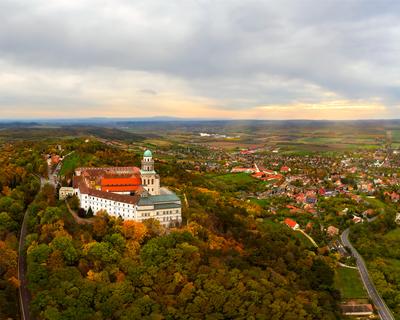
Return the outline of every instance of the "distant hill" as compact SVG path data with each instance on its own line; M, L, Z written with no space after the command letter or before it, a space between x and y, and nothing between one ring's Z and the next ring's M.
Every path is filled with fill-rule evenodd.
M32 140L45 139L50 137L53 138L61 138L85 136L94 136L105 139L125 141L140 141L146 138L141 135L125 131L115 128L92 126L71 126L51 127L39 126L35 125L29 126L25 125L25 126L20 125L14 126L4 126L0 125L0 139L11 140Z

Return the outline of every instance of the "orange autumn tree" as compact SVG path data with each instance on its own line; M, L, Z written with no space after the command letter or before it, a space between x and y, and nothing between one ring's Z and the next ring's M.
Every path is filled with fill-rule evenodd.
M143 224L142 223L130 220L127 220L123 222L122 228L122 232L125 238L134 240L138 242L142 242L145 237L147 233L147 227Z

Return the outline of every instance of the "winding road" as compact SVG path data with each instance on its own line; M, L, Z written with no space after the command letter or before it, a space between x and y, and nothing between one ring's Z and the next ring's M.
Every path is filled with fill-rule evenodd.
M27 223L28 209L27 209L24 216L23 223L21 229L19 243L18 268L18 278L20 282L19 291L19 295L21 314L21 320L27 320L31 319L29 310L30 294L27 288L26 269L26 257L24 247L25 239L27 231Z
M366 266L364 261L362 257L352 245L348 238L350 229L348 227L341 235L341 240L344 246L347 246L350 250L352 254L355 258L361 278L370 298L373 302L381 319L384 320L395 320L395 319L391 312L378 292L370 277Z

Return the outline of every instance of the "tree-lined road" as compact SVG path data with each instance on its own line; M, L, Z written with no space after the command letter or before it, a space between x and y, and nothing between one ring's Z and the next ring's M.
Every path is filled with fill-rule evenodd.
M343 245L347 246L350 250L353 256L355 257L360 275L366 289L368 293L376 308L379 315L382 320L395 320L395 319L391 312L378 292L370 277L366 266L364 261L362 257L352 245L348 238L350 229L348 228L341 234L341 238Z
M29 291L27 287L27 281L26 277L27 271L27 266L25 250L24 246L27 232L28 208L25 213L21 229L19 241L18 269L18 278L20 282L19 291L19 295L21 314L21 320L30 320L31 318L29 309L30 299L30 295ZM40 179L40 191L46 184L50 184L55 187L56 187L58 183L58 179L57 175L59 171L61 166L61 162L52 173L49 167L48 174L48 179L40 176L36 176Z
M26 269L26 257L24 247L27 230L27 224L28 208L25 213L21 229L19 243L18 267L18 278L20 282L19 289L19 294L21 314L21 320L30 320L30 315L29 309L30 295L28 288L27 290Z

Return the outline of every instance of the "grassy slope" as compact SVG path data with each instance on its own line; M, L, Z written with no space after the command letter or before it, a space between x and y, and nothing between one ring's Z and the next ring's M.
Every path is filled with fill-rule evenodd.
M339 267L336 271L335 278L335 285L337 289L341 292L342 299L360 299L367 298L368 296L363 286L358 270L343 267Z
M60 174L63 175L65 174L69 171L73 170L78 167L82 165L88 159L76 153L73 153L64 160L61 167Z

